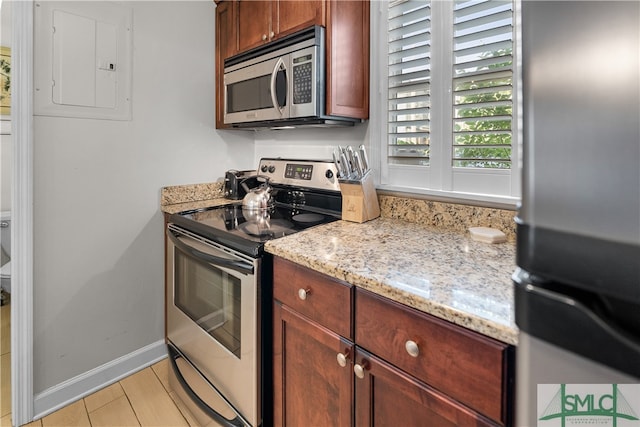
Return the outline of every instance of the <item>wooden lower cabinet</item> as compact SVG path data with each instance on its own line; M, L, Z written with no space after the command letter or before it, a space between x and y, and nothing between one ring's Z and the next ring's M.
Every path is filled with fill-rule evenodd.
M513 347L501 342L408 307L365 290L357 289L355 293L354 323L356 343L381 359L389 362L404 372L470 408L492 419L507 424L509 420L509 403L505 398L513 375L511 371L513 364ZM413 355L409 353L408 347L413 347Z
M326 426L347 427L352 425L352 402L354 377L349 362L344 368L338 364L336 356L343 351L352 352L353 344L336 334L277 302L274 307L274 426Z
M274 257L274 426L339 426L468 427L511 426L513 418L513 347L389 300L283 259ZM411 355L406 345L408 340L415 340L418 352Z
M355 358L356 363L364 368L364 374L362 378L357 378L355 384L355 426L431 426L435 427L490 426L498 426L489 420L403 372L386 362L357 347Z

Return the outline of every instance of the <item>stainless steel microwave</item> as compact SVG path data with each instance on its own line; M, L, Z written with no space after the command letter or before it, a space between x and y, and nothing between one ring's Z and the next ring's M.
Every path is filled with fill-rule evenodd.
M358 120L350 118L330 116L325 115L325 78L326 74L325 59L324 27L315 26L269 44L225 60L224 73L224 123L239 128L283 128L292 126L309 125L331 126L352 125Z

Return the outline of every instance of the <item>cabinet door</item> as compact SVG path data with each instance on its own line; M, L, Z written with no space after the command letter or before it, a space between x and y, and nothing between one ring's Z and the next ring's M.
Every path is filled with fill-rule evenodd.
M272 1L237 0L236 4L237 10L237 16L238 46L239 52L243 52L254 47L260 46L265 43L270 39L272 15Z
M364 119L368 119L369 115L369 47L370 27L369 0L356 0L350 1L332 0L328 2L326 41L327 47L327 81L326 114Z
M308 0L304 1L296 0L276 0L276 5L277 11L274 15L274 22L272 26L276 38L315 25L325 25L325 17L324 0Z
M274 426L327 426L346 427L351 425L353 416L353 382L352 365L348 359L345 367L340 366L336 358L339 353L353 354L353 344L276 301L274 308Z
M355 358L355 364L364 368L363 378L357 378L355 384L356 426L391 426L416 427L427 426L450 427L466 426L483 427L496 426L496 424L401 371L393 366L357 347Z
M223 77L224 69L224 60L232 56L237 53L237 36L235 22L235 2L231 1L220 1L216 7L216 89L217 93L216 98L216 128L222 128L226 127L224 124L224 81Z

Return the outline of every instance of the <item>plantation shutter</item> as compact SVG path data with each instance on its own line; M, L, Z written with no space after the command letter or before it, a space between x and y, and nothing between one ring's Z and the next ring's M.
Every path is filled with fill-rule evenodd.
M511 169L511 163L513 122L512 118L513 106L513 6L511 1L479 0L455 1L453 10L453 133L452 166L466 168L488 168Z
M430 42L431 38L430 3L424 0L398 0L389 2L388 21L388 163L396 164L428 165L430 154L429 146L430 114Z

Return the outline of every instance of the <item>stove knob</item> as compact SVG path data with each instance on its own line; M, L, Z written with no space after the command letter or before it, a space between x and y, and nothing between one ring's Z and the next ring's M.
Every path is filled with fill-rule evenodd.
M268 169L269 173L274 173L276 169L275 166L271 165Z
M261 171L264 173L266 173L268 169L267 165L262 165L261 167Z
M325 174L325 177L329 179L332 179L334 175L332 170L328 169Z

